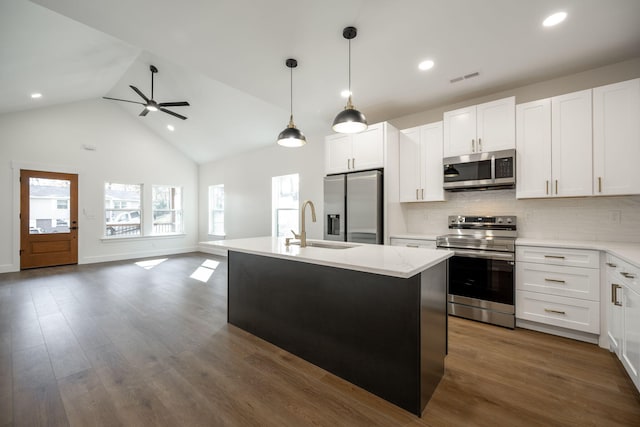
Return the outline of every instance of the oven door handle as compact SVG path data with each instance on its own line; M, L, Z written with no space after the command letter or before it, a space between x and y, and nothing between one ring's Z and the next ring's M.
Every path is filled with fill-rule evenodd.
M450 249L453 250L456 256L468 257L473 258L478 258L498 260L511 261L515 261L515 255L512 253L507 253L495 252L476 250L468 250Z

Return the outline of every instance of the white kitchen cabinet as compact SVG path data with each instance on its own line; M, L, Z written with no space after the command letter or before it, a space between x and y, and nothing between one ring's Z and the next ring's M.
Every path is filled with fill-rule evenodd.
M600 288L599 251L590 250L529 246L516 246L516 318L531 322L596 335L600 333ZM562 329L552 329L547 332L563 335Z
M516 159L516 198L531 198L550 197L551 171L551 99L547 98L523 104L517 104L516 109L516 148L517 152Z
M450 111L444 113L444 140L443 151L444 157L458 156L467 154L502 150L515 148L515 97L509 97L503 99Z
M516 110L517 136L516 140L517 158L517 174L516 197L521 198L587 196L593 194L592 181L593 173L591 99L591 90L577 92L517 105Z
M593 194L598 195L617 195L640 194L640 170L637 166L637 161L640 157L640 78L593 89L593 151L594 155L593 164L594 171L593 178Z
M384 168L384 143L385 139L384 130L384 122L371 125L365 131L355 134L333 134L325 138L325 170L326 174L349 172L380 168Z
M614 256L607 256L607 278L611 299L607 310L608 322L608 335L610 343L610 349L617 354L630 377L640 391L640 269Z
M552 128L552 186L553 194L557 196L585 196L593 194L592 183L593 172L592 167L592 93L590 89L551 98Z
M400 202L411 202L440 201L445 200L443 186L442 163L442 137L443 133L441 121L400 131L399 164L399 186Z

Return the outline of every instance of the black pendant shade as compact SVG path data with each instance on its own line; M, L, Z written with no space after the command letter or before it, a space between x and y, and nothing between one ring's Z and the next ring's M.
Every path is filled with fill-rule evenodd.
M455 177L459 176L459 172L454 166L450 165L445 165L444 176L445 177Z
M291 97L290 103L291 109L290 120L288 125L278 136L277 144L286 147L300 147L306 144L306 139L303 133L298 129L296 127L293 120L293 113L292 102L293 96L292 73L293 68L297 67L297 61L291 58L286 60L285 65L290 68L290 79L291 89L290 93Z
M354 27L346 27L343 31L343 37L348 40L349 44L349 95L346 107L334 119L332 127L334 131L341 133L357 133L366 130L368 126L365 115L361 112L355 109L352 103L351 90L351 39L355 38L357 34L357 29Z

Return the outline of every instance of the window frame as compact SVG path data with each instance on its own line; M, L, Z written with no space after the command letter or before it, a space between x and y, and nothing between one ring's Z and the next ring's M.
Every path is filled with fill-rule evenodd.
M113 181L105 181L103 187L103 235L103 239L117 239L137 238L144 237L144 184L129 184ZM117 208L107 206L107 185L115 185L126 186L135 186L139 187L139 191L138 208L133 207ZM128 223L121 226L126 227L123 232L117 232L113 226L111 228L111 235L109 232L109 222L107 218L117 218L125 212L138 212L139 223ZM129 232L135 230L137 225L138 234ZM107 215L107 212L111 212L111 215Z
M213 236L226 237L225 220L225 199L226 197L224 184L215 184L208 187L208 235ZM221 189L221 195L222 193L221 202L222 208L215 209L216 201L220 200L216 198L215 189ZM222 230L216 230L215 212L216 213L220 214L221 218Z
M181 186L170 185L152 184L151 193L151 211L152 227L151 236L165 236L170 235L183 234L185 226L184 221L184 192ZM173 202L173 207L161 209L156 209L155 204L155 191L159 188L169 188L173 194L171 198ZM156 211L169 212L173 218L173 221L169 223L156 223ZM157 232L156 227L160 224L171 224L173 227L173 231L165 232ZM177 204L180 208L175 208Z

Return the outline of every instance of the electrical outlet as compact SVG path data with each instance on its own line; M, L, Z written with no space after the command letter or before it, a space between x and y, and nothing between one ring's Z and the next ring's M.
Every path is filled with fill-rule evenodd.
M617 210L613 210L609 212L609 221L612 223L616 224L620 224L621 222L621 211Z

